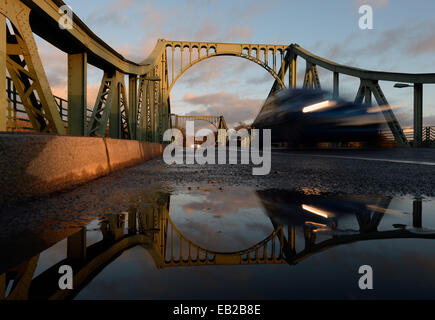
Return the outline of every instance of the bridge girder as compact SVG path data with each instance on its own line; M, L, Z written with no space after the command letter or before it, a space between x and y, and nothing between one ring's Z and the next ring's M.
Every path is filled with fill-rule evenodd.
M172 53L171 58L172 63L171 82L169 88L169 92L171 90L178 79L189 69L196 64L210 58L220 56L234 56L246 59L259 65L269 72L274 79L279 83L281 88L285 87L283 79L279 77L276 72L277 64L277 55L280 54L281 63L284 59L284 52L287 46L283 45L240 44L230 43L195 42L185 42L160 40L165 42L165 48L171 48ZM180 50L180 65L178 71L175 70L175 51L178 47ZM186 48L189 52L189 60L187 65L184 65L183 60L183 55ZM269 62L269 54L272 54L272 66ZM204 55L201 55L203 48L205 51ZM194 49L196 52L196 59L193 53Z
M129 61L95 35L77 16L73 16L73 28L64 30L57 26L64 13L59 8L66 3L60 0L13 0L0 3L0 32L5 29L7 19L12 27L6 27L8 37L0 37L0 78L4 78L7 69L35 131L66 134L65 124L60 116L38 53L33 32L69 55L69 61L74 62L76 56L83 58L76 61L81 71L79 75L82 81L68 81L69 109L68 133L77 135L86 134L103 134L105 124L97 125L99 112L95 112L89 121L93 125L87 129L85 89L86 62L103 70L105 74L119 73L120 77L129 76L129 107L125 92L116 95L122 99L114 99L118 109L114 113L111 121L113 129L109 128L110 136L158 142L162 142L163 132L169 127L170 103L170 90L183 73L195 64L216 56L236 56L250 60L266 69L275 79L269 97L284 87L286 73L289 77L288 84L294 89L297 85L297 57L303 58L307 64L303 87L319 89L321 83L316 69L320 67L333 72L333 93L336 98L339 94L339 75L342 74L359 78L364 85L358 92L357 99L361 98L362 91L366 101L371 103L372 94L380 105L396 141L400 145L409 145L401 127L389 105L379 85L379 81L404 82L414 84L414 145L418 146L422 144L423 84L435 83L435 73L417 74L371 71L338 64L315 55L294 43L289 46L269 44L245 44L204 42L168 41L160 38L152 53L141 64ZM176 74L173 54L171 70L168 70L169 61L166 48L173 50L189 51L189 60L187 64L183 63L183 54L181 54L181 67ZM0 98L0 130L7 130L6 111L9 99ZM70 68L70 80L75 79L76 68ZM120 114L121 123L115 122L115 114ZM0 91L6 87L3 79L0 84ZM192 59L192 51L197 51L197 58ZM124 92L127 88L123 83L120 87ZM278 60L282 60L278 71ZM95 106L102 101L97 100Z
M0 66L3 69L2 74L7 69L33 127L36 131L43 132L62 134L66 133L63 122L60 115L38 52L37 46L29 23L30 9L19 1L9 1L0 3L0 14L9 19L11 25L8 25L3 17L1 22L3 25L1 29L5 31L6 37L1 40L4 41L0 47L6 48L6 54L1 61ZM1 108L5 111L6 103L2 99L2 104ZM2 60L6 57L6 61Z

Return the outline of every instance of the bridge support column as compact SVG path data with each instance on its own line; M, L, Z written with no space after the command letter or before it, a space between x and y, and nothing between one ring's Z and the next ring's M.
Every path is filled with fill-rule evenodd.
M290 72L291 76L290 81L290 85L289 83L290 88L296 88L297 86L297 57L298 56L294 55L290 57L291 61L290 68Z
M6 273L4 273L0 275L0 300L5 299L6 297Z
M372 106L372 93L370 88L369 87L365 87L365 94L364 99L366 104L370 106Z
M84 136L85 132L87 117L87 53L80 53L78 54L69 54L68 57L68 134L76 136Z
M130 126L128 116L128 108L126 98L124 75L116 70L113 77L112 100L112 105L110 106L109 127L109 137L116 139L130 139Z
M146 93L145 76L141 76L139 80L139 82L136 107L136 113L138 116L137 122L138 121L136 132L136 139L141 141L145 141L146 135L146 114L147 110Z
M131 139L137 139L138 135L137 129L138 123L137 124L138 118L138 113L137 111L138 107L137 92L137 76L133 75L129 75L129 115L128 115L130 126L131 124L131 131L130 133Z
M312 66L311 62L306 61L306 70L304 78L303 88L310 88L310 90L313 86L312 70Z
M422 201L421 199L417 199L413 201L413 227L416 228L422 228Z
M423 85L420 83L415 83L414 86L414 141L413 146L418 147L422 145L423 127Z
M0 13L0 92L3 92L0 96L0 131L7 131L6 120L6 116L7 102L5 93L6 91L6 49L7 45L6 32L6 17Z
M338 72L334 72L333 77L333 98L335 99L339 98L339 74Z
M288 236L289 250L293 253L297 252L296 251L296 230L294 226L289 226L288 229Z
M149 105L150 113L150 117L149 122L150 120L150 125L149 140L147 141L155 142L156 137L155 126L156 128L155 121L156 121L155 116L155 97L154 93L155 93L154 83L153 81L149 81L148 88Z
M67 257L73 259L85 260L86 258L86 228L82 228L81 231L78 232L68 237L67 242Z
M114 77L114 82L112 96L112 105L110 106L109 125L109 137L115 139L121 139L121 115L119 107L119 79L120 75L118 71L115 71Z
M361 79L361 81L355 101L356 104L362 103L365 98L367 103L371 103L371 95L372 93L377 102L378 106L383 107L382 112L388 124L397 144L401 146L409 146L408 141L399 123L392 110L377 81ZM366 100L369 99L369 101Z
M131 234L136 234L137 230L137 208L133 207L128 211L128 233Z
M318 76L317 67L317 66L307 61L306 64L306 70L303 87L306 88L321 89L320 81Z

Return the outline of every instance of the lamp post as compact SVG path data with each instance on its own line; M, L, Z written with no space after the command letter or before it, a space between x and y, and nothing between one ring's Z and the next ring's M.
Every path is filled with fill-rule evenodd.
M414 109L413 113L414 123L414 137L413 146L418 147L422 145L423 123L423 85L420 83L415 83L414 85L403 83L398 83L394 84L394 88L401 88L414 87Z

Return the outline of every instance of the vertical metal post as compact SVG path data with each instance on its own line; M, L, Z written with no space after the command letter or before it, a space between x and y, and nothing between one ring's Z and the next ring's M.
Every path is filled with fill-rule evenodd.
M1 300L6 298L6 273L4 273L0 275L0 300Z
M174 65L174 51L175 51L174 47L171 47L172 51L172 80L171 84L174 83L174 77L175 79L174 70L175 70Z
M137 230L137 208L133 207L131 207L128 212L128 233L131 234L136 234Z
M137 90L138 90L137 85L137 76L135 75L129 75L129 115L128 115L131 128L131 132L130 133L131 139L137 139L138 135L137 130L138 125L137 120L138 122Z
M414 142L413 146L421 146L422 144L423 122L423 85L420 83L415 83L414 86Z
M142 124L143 130L142 141L149 141L149 135L150 137L149 130L149 125L148 127L149 119L149 86L150 82L148 80L144 80L143 88L144 88L143 94L142 113Z
M421 199L417 199L413 201L413 227L416 228L422 228L422 201Z
M290 57L291 61L290 71L291 76L290 81L290 85L289 83L290 88L296 88L297 84L297 57L296 55L292 55L294 56Z
M284 51L280 51L280 56L281 60L280 67L283 71L284 61L284 55L285 55ZM284 79L284 73L282 79L283 81Z
M6 28L6 17L0 13L0 94L0 131L7 131L6 114L7 107L6 92L6 53L7 49Z
M288 238L289 248L293 254L294 253L296 252L296 230L294 226L289 226L288 229Z
M276 74L276 51L273 51L273 70Z
M112 101L109 118L109 137L115 139L121 139L121 115L119 103L120 91L119 85L120 75L118 71L115 71L113 78L114 82L112 88L113 88Z
M183 70L183 57L184 51L183 44L180 49L181 53L181 57L180 70L180 74ZM162 78L163 80L163 77Z
M368 106L372 106L372 93L370 89L371 88L365 87L365 104L370 105Z
M78 54L68 54L68 135L85 136L87 106L87 53L80 53Z
M68 237L67 242L67 258L78 259L82 260L86 259L86 228L82 228L81 231L78 232Z
M150 115L150 129L151 131L149 135L148 141L154 142L155 136L155 107L154 88L154 81L149 81L148 86L149 105Z
M335 99L339 98L339 74L338 72L334 72L333 77L333 98Z

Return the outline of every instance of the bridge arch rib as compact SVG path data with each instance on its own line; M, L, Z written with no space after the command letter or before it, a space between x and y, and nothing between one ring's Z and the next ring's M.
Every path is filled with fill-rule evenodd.
M168 53L166 51L166 61L172 60L172 80L169 85L168 92L170 92L178 79L188 70L195 65L207 59L219 56L232 56L242 58L253 62L265 69L275 80L281 88L285 88L284 79L276 71L276 56L278 53L282 55L285 50L285 46L265 46L261 45L255 46L250 45L228 44L228 48L221 46L224 44L204 43L196 43L174 42L166 41L165 48L171 48L172 52L172 57L168 57ZM176 48L180 49L181 59L181 67L179 72L175 73L174 63L175 61L174 56ZM190 54L189 63L185 66L183 66L183 53L184 49L188 49ZM273 66L270 66L268 60L269 50L273 56ZM192 60L192 50L195 49L198 51L198 57ZM201 57L201 50L205 50L206 54ZM262 49L264 58L262 61L261 57L261 53ZM283 61L283 57L281 55L281 61Z

